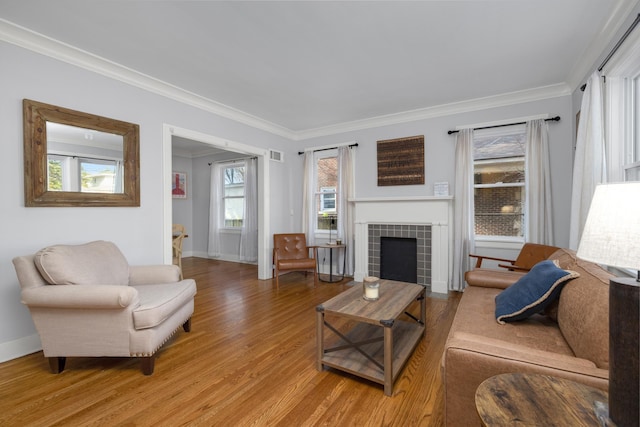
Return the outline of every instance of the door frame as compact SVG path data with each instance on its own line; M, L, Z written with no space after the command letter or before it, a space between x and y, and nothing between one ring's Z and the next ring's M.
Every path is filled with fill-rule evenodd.
M222 149L255 156L258 160L258 279L265 280L271 278L271 261L269 251L270 222L269 189L269 150L252 146L234 141L168 124L163 124L162 151L163 191L163 260L165 264L172 264L172 197L171 193L172 181L172 140L173 136L185 138L213 146Z

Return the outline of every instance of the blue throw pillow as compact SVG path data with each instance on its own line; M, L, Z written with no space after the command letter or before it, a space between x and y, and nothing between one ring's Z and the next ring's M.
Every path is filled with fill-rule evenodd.
M543 311L546 307L558 297L564 283L571 279L579 277L578 273L561 269L554 261L546 260L535 265L529 272L495 297L496 306L495 313L496 320L501 324L525 319L536 313Z

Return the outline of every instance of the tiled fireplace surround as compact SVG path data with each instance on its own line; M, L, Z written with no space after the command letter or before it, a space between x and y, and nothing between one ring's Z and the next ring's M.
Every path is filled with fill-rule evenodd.
M355 265L354 280L361 281L366 275L379 275L379 265L374 258L379 255L380 237L413 237L413 232L418 240L418 256L418 280L433 293L446 294L450 280L452 240L452 197L427 197L389 198L367 198L353 200L355 208ZM425 247L430 243L430 250ZM421 243L425 248L420 249Z
M426 225L406 224L402 225L394 224L368 224L368 274L372 276L380 276L381 256L381 238L386 237L407 238L416 239L417 275L417 283L426 286L431 284L431 225Z

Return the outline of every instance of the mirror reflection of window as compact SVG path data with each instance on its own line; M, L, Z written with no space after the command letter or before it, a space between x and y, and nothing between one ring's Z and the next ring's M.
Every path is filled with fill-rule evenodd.
M47 186L49 191L61 191L114 194L123 192L123 137L119 135L51 122L47 122L48 181Z

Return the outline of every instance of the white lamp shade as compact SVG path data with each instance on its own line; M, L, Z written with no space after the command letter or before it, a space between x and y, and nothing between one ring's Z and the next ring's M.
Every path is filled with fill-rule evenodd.
M579 258L600 264L621 268L640 270L640 182L626 182L624 183L601 184L596 187L577 253Z

